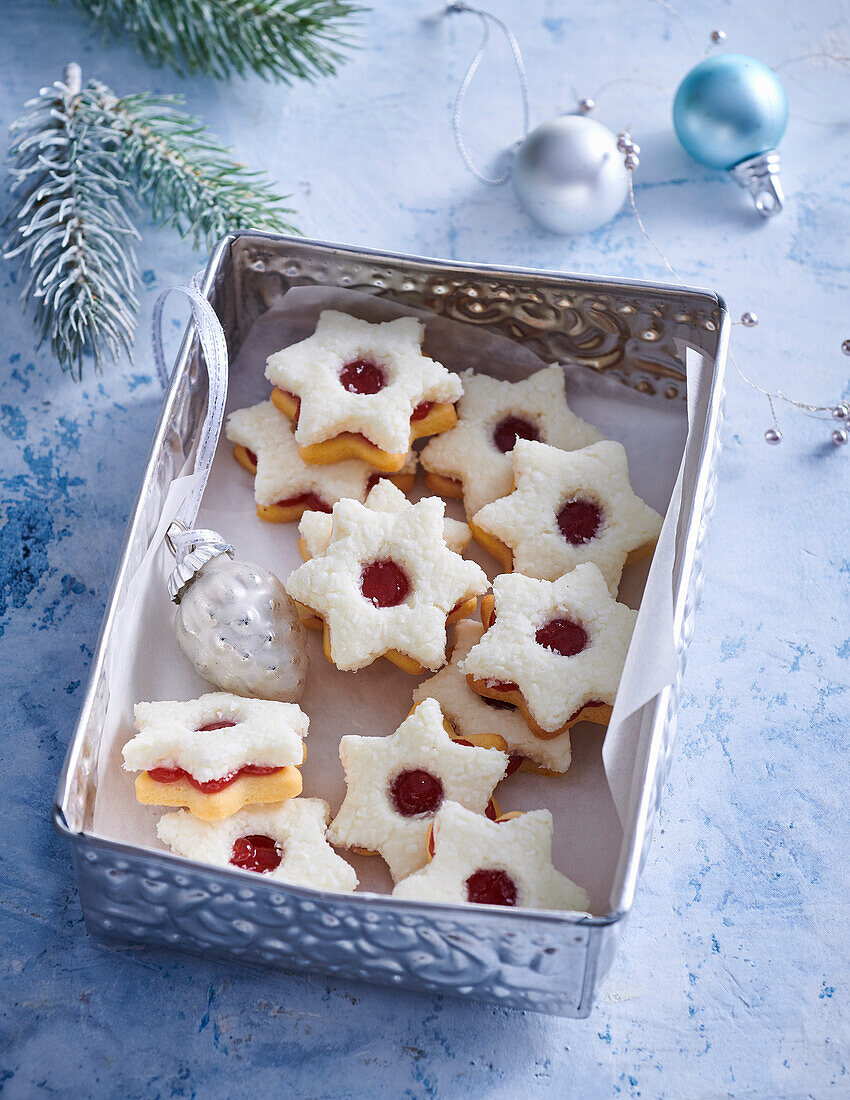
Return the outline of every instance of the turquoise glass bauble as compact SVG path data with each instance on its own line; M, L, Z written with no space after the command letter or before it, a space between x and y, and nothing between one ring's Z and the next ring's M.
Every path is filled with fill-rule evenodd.
M676 133L683 147L695 160L711 168L730 169L744 161L775 149L784 134L788 117L787 95L775 72L762 62L748 56L733 54L719 54L703 61L689 72L679 86L673 103L673 122Z

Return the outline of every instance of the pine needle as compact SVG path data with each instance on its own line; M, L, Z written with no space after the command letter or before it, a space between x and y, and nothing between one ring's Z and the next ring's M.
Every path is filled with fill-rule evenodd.
M341 24L366 9L345 0L71 0L81 10L103 28L106 38L128 39L147 60L157 65L168 65L182 75L199 72L219 80L253 71L262 77L291 83L294 78L312 79L335 72L351 42Z

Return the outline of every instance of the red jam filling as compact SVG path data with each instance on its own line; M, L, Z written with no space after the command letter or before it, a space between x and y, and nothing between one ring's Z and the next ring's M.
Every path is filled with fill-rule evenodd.
M497 710L516 710L512 703L501 700L494 699L484 696L480 696L483 702ZM512 688L517 685L511 685Z
M602 511L597 504L588 500L579 499L566 502L557 515L557 522L561 533L567 542L573 545L581 545L587 543L596 536L602 523L603 515Z
M380 608L394 607L402 603L411 592L411 584L405 571L394 560L388 559L369 563L363 567L361 575L361 591L364 597Z
M377 393L386 386L386 377L382 368L371 360L359 358L345 364L340 371L339 380L345 390L351 393L370 395Z
M231 864L242 869L262 874L273 871L280 865L283 855L282 847L272 838L266 835L258 834L252 834L238 838L234 843L230 860Z
M601 707L606 705L602 700L590 700L577 709L567 720L567 722L571 722L575 720L582 711L586 708L594 708Z
M518 690L518 684L511 681L507 681L491 678L485 679L485 685L488 689L503 692Z
M485 809L484 813L487 818L492 821L495 821L498 815L495 805L491 799Z
M236 723L230 720L219 720L207 724L197 728L196 732L207 732L221 729L234 727Z
M435 403L431 401L425 401L417 405L410 417L411 421L418 421L423 419L430 413Z
M245 447L245 452L248 459L251 464L256 468L258 464L258 458L257 454L253 451Z
M414 817L436 812L443 800L444 792L440 779L427 771L420 769L414 769L402 772L394 778L390 786L390 796L398 813L404 817Z
M286 507L298 505L302 505L309 510L317 511L329 514L332 513L332 507L314 492L310 491L288 498L282 499L276 502L276 507Z
M504 454L512 451L518 438L537 441L541 438L539 432L535 425L525 419L514 416L508 416L500 421L493 430L493 441L497 449Z
M204 782L198 781L192 775L181 768L154 768L148 770L149 776L157 782L168 784L183 781L190 783L194 788L204 793L214 794L226 788L241 776L266 776L281 770L278 766L247 765L222 777ZM222 728L235 723L225 723L220 726L213 724L201 729Z
M572 657L582 652L588 645L590 640L586 631L582 625L570 619L561 618L551 620L536 631L535 637L538 644L565 657Z
M465 882L468 901L472 903L508 906L515 906L517 902L517 890L515 882L505 871L488 869L475 871Z
M522 764L523 758L521 754L515 753L511 753L509 757L509 762L505 774L505 778L508 778L518 770Z

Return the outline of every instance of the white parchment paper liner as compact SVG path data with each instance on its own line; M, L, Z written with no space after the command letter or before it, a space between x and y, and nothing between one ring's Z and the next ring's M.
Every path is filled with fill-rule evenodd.
M503 810L550 807L556 820L555 865L590 891L593 913L608 912L621 858L639 791L635 781L645 736L637 710L669 683L674 674L672 584L688 418L682 401L644 396L583 366L566 365L568 401L576 412L626 447L634 490L667 517L650 569L646 564L627 570L618 598L641 610L609 731L585 723L572 731L573 763L565 777L551 778L517 773L496 791ZM161 538L190 483L181 478L170 487L159 530L131 584L118 618L124 645L113 646L108 665L110 698L99 757L93 833L117 840L160 849L154 824L163 811L135 803L132 776L121 769L121 747L132 734L132 704L143 699L189 698L213 689L199 678L179 650L173 632L174 609L164 587L172 560ZM270 387L263 374L266 355L311 333L322 308L337 308L371 321L416 313L426 324L425 352L456 371L471 367L515 381L545 364L525 346L490 332L355 291L320 287L290 289L279 305L257 319L232 365L228 411L269 398ZM324 660L319 634L310 637L310 672L302 705L311 718L303 794L324 796L336 811L345 792L338 756L338 740L345 733L384 735L393 731L408 712L416 680L383 661L357 673L341 673ZM250 476L234 462L229 443L221 441L198 522L228 537L240 557L261 563L285 578L298 563L297 526L265 524L255 514ZM357 868L362 889L388 892L391 884L382 860L345 854ZM703 356L687 348L689 405L706 398L708 374ZM496 563L473 545L472 555L494 576ZM461 507L453 501L446 513L463 519Z

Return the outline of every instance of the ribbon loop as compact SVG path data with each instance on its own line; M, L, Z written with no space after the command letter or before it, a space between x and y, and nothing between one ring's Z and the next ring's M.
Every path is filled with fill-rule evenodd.
M184 294L189 300L192 311L192 321L196 330L208 376L208 393L207 410L200 431L194 466L194 471L200 475L178 510L166 536L167 544L175 556L176 564L168 582L169 595L178 603L184 589L203 565L220 554L232 554L232 546L217 532L194 527L209 476L223 424L228 384L228 352L224 331L210 303L195 286L182 285L169 288L160 294L154 306L152 321L153 354L158 375L163 386L168 387L170 376L165 363L162 334L162 317L165 298L174 291Z
M225 336L218 318L208 300L195 287L182 285L169 288L160 294L154 306L152 321L152 335L154 359L158 375L164 387L168 387L170 376L165 364L162 335L162 315L165 298L172 292L180 292L188 298L192 309L192 316L208 374L209 386L207 412L200 432L194 469L202 475L195 487L187 496L175 518L186 530L191 529L194 525L206 485L223 423L228 383L228 354Z

